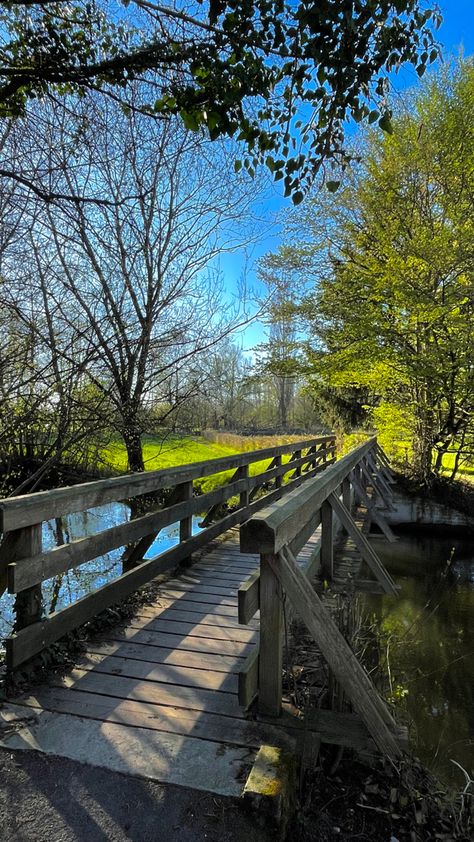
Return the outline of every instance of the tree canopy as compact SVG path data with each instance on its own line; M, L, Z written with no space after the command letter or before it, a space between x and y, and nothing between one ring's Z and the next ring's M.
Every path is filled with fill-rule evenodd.
M308 295L303 305L314 339L307 351L308 368L320 381L340 389L361 388L369 391L376 420L393 425L398 417L402 423L406 440L412 438L415 472L424 480L431 474L433 449L438 455L434 465L439 471L444 453L471 445L474 429L474 366L471 354L474 336L474 261L473 238L474 197L474 65L469 60L428 79L416 95L411 95L394 119L395 134L381 138L368 134L360 166L353 169L341 192L329 202L320 194L307 204L297 220L299 234L285 255L299 271L309 270L316 279L316 294Z
M264 162L276 180L284 179L285 194L298 203L325 161L344 161L344 123L349 116L357 121L378 122L383 130L390 130L390 111L386 101L386 75L406 62L413 64L420 76L437 55L431 27L439 23L439 14L419 0L304 0L294 3L270 0L199 0L193 5L179 2L168 7L149 0L126 0L114 4L105 0L72 0L68 3L20 1L1 3L3 38L0 47L0 113L5 117L22 116L30 99L83 93L101 88L126 105L129 82L146 78L150 93L143 109L160 118L179 114L187 129L205 131L212 139L222 136L238 137L246 149L246 156L235 164L253 173L258 164Z

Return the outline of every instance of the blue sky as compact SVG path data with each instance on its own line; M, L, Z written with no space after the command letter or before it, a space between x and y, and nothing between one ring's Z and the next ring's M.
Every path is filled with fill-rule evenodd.
M267 224L262 224L262 237L251 249L250 257L245 260L237 254L227 255L222 258L221 267L228 289L235 289L240 275L245 271L249 285L257 286L255 265L259 257L277 248L280 242L280 225L276 216L290 206L290 200L283 198L276 189L274 195L262 203L262 212ZM445 59L458 54L462 50L465 56L474 54L474 0L437 0L444 19L436 35L442 46ZM418 76L413 68L403 68L400 73L392 77L394 91L402 91L417 84ZM247 349L265 340L264 327L256 322L242 334L243 347Z

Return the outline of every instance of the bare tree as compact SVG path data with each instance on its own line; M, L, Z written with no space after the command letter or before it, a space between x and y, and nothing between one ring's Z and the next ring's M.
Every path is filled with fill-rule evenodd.
M141 437L147 425L147 406L157 402L168 382L170 373L187 364L190 358L216 345L242 318L232 302L225 303L217 260L220 252L238 247L247 236L244 225L256 190L232 171L230 150L208 143L182 128L180 122L155 123L135 109L126 112L109 100L98 96L72 117L65 108L54 108L48 121L42 108L40 121L31 121L27 133L29 149L34 151L36 172L43 168L52 190L78 196L91 186L101 203L61 203L31 212L28 246L35 268L28 281L44 317L43 339L55 356L85 377L112 403L113 421L125 444L130 470L144 470ZM9 265L9 278L24 279L24 266ZM54 373L60 405L62 373L56 365ZM68 336L68 342L57 343L57 335Z

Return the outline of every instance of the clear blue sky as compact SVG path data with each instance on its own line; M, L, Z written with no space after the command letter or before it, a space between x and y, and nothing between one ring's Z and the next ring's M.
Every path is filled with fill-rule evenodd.
M458 55L461 49L466 57L474 53L474 0L437 0L444 19L442 25L435 35L442 45L444 57L447 61L452 56ZM251 260L255 264L258 258L268 252L276 249L280 243L279 226L275 216L290 205L290 199L284 199L276 190L274 196L266 200L264 214L269 225L262 225L262 237L252 249ZM245 271L250 285L256 285L255 265L251 267L247 257L244 270L244 260L235 254L222 257L221 266L229 289L234 289L241 274ZM406 68L393 77L393 87L396 92L417 85L418 77L414 69ZM263 327L257 323L245 331L243 338L244 347L249 348L265 340Z

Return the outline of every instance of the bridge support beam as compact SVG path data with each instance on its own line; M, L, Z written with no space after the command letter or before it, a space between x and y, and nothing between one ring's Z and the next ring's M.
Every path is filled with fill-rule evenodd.
M282 695L283 637L283 615L282 588L272 566L273 557L261 554L260 569L260 637L259 677L259 685L258 708L260 713L270 716L279 716L281 711Z

